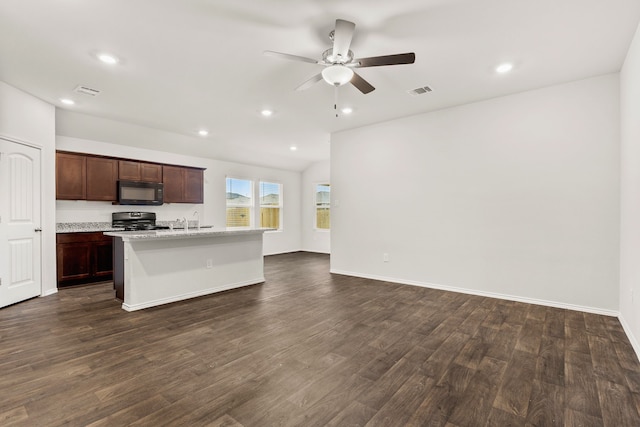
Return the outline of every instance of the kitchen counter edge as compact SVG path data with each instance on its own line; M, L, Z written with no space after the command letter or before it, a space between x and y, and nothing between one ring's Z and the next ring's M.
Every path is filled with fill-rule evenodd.
M267 231L272 231L275 229L269 228L235 229L218 229L208 228L206 229L172 230L126 231L110 231L103 233L108 236L123 238L124 241L141 240L155 240L178 239L186 238L209 237L263 233Z
M70 233L93 232L119 231L123 231L123 228L116 228L112 226L110 222L82 222L78 223L56 223L56 233Z

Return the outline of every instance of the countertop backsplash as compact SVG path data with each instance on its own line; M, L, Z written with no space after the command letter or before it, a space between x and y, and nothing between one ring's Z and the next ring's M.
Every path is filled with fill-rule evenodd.
M193 213L198 210L200 223L203 224L207 223L204 212L204 206L200 204L186 204L178 203L166 204L159 206L129 205L115 205L110 202L57 200L56 203L56 221L58 224L58 232L60 232L60 224L87 224L101 224L106 223L111 229L112 212L152 212L156 213L158 225L168 226L170 222L175 223L177 219L187 218L190 227L196 226L196 218ZM63 226L76 228L81 227L80 225L73 226Z

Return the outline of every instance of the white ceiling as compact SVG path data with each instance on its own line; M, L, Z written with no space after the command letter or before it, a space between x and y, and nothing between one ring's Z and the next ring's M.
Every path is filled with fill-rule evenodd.
M578 79L619 71L640 18L640 0L398 0L394 1L348 0L4 0L0 1L0 79L59 107L58 133L163 150L302 171L309 163L328 158L330 132ZM353 114L336 118L333 111L334 89L322 81L304 92L292 89L322 69L319 65L283 60L263 55L265 49L320 59L323 51L332 45L328 37L337 17L357 23L351 48L357 58L415 51L416 64L359 69L359 73L377 89L365 96L350 85L339 88L338 104L353 107ZM103 118L173 132L182 136L146 141L126 131L108 130ZM108 51L122 58L117 66L106 66L93 56L99 51ZM103 91L94 98L72 92L77 85L86 85ZM513 71L505 75L496 74L495 67L505 61L514 63ZM408 90L427 85L434 91L417 97L407 94ZM74 107L64 107L58 99L66 97L76 100ZM258 114L265 106L276 111L269 119ZM94 119L83 114L100 117L101 126L86 125ZM211 131L205 139L196 135L201 127Z

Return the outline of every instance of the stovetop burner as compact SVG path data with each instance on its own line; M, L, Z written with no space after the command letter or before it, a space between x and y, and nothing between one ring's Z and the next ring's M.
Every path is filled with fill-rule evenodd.
M124 228L125 231L131 231L152 230L156 229L156 214L152 212L114 212L112 215L112 227L117 228Z
M133 231L150 230L154 230L159 228L155 226L150 224L137 224L135 225L130 225L124 226L124 230L127 231ZM118 228L120 228L117 226L113 226Z

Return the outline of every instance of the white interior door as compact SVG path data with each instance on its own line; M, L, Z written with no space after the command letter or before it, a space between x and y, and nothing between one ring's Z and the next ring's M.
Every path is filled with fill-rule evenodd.
M40 153L39 149L0 138L0 307L2 307L37 296L41 295L41 236L40 197L41 193L40 172Z

